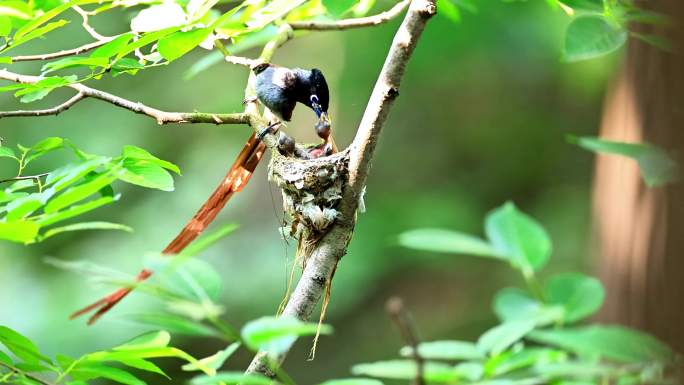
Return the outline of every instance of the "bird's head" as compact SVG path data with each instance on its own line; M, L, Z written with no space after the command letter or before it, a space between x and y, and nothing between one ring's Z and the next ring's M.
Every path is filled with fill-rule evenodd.
M311 69L308 82L308 98L304 103L314 110L319 119L318 123L316 125L316 130L319 136L325 139L329 136L331 123L328 113L329 101L329 89L325 78L320 70L316 69Z

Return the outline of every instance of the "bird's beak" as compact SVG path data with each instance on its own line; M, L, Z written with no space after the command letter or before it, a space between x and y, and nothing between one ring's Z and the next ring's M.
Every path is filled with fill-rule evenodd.
M327 112L321 112L319 115L319 124L322 125L330 127L331 123Z

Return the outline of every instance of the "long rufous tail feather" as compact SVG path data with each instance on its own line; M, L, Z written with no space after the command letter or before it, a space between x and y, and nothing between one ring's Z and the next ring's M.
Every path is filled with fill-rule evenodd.
M162 253L170 256L178 254L203 232L215 218L234 193L241 191L250 179L265 151L266 147L253 133L248 140L224 178L212 194L204 203L192 218L179 233L166 247ZM92 324L130 293L135 288L134 286L119 289L113 293L73 313L70 317L72 319L97 309L95 313L88 319L88 324ZM136 278L136 282L142 282L153 274L152 270L143 269Z

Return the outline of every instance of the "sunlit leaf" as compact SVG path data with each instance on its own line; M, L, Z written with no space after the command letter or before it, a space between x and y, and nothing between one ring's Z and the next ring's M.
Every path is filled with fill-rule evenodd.
M627 31L622 27L614 24L601 16L595 15L587 15L577 17L571 22L566 31L564 51L564 60L569 61L579 61L599 57L615 51L621 47L627 41Z
M242 345L238 342L234 342L225 349L221 350L214 354L208 357L199 360L199 362L203 364L207 367L217 370L221 368L227 359ZM191 363L182 366L182 369L186 371L195 371L200 370L196 364Z
M211 34L212 30L211 28L201 28L185 32L184 31L180 31L160 39L158 43L158 50L161 55L170 62L184 55L196 47L206 39Z
M75 56L71 57L68 57L51 62L47 63L43 66L41 70L45 73L53 72L59 70L67 68L78 67L106 67L109 63L107 58L103 57L82 57Z
M525 368L531 367L535 365L544 365L552 363L565 361L568 354L562 351L544 348L527 348L516 352L507 352L487 360L484 368L487 376L499 376L506 373Z
M60 227L54 228L46 231L42 238L46 239L59 234L67 232L90 230L116 230L128 232L132 232L134 230L127 226L121 224L99 221L101 222L83 222Z
M116 347L112 350L119 351L137 350L164 347L168 346L170 339L170 335L167 331L155 331L146 333L136 337Z
M90 55L91 58L110 58L118 53L127 46L128 42L135 36L131 33L126 33L119 36L98 48L93 51Z
M31 8L27 2L14 0L4 1L0 2L0 15L1 15L27 20L31 19L33 17Z
M40 353L37 347L31 340L12 329L5 326L0 325L0 344L2 344L15 355L28 363L39 364L41 361L50 363L49 359Z
M336 18L339 18L345 14L350 11L355 4L357 0L323 0L322 2L323 4L330 14Z
M126 385L146 385L146 383L127 371L117 368L99 363L91 362L83 362L71 371L71 374L74 378L86 380L94 378L103 378Z
M122 155L124 158L144 160L162 167L166 169L170 170L180 175L180 170L177 165L167 161L158 158L142 148L130 145L123 146Z
M460 11L456 5L450 0L437 0L437 8L440 12L437 14L443 15L450 19L453 23L460 23L461 17Z
M12 149L8 147L4 147L0 146L0 158L6 157L9 158L17 159L15 154L13 150Z
M50 213L40 217L37 221L41 226L46 226L68 219L75 217L98 208L105 205L110 204L120 199L120 195L116 195L114 196L105 196L88 202L83 204L71 206L65 210Z
M45 207L45 213L49 214L54 213L64 208L87 198L96 193L116 180L117 177L111 173L104 173L85 183L68 189L63 193L52 199L48 203Z
M158 189L164 191L174 191L174 182L172 176L163 168L148 160L128 159L123 160L123 169L118 174L118 178L125 182L144 187Z
M38 234L40 227L38 223L31 221L16 221L12 222L0 222L0 239L17 242L26 243L34 240Z

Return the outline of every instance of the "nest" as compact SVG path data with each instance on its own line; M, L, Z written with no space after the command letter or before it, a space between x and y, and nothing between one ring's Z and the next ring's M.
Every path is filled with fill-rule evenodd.
M347 180L348 174L348 150L328 156L314 159L302 159L274 154L269 167L269 180L275 183L282 191L284 208L292 219L290 234L300 240L302 235L306 234L308 238L320 238L335 221L339 214L337 207L342 197L342 189Z

